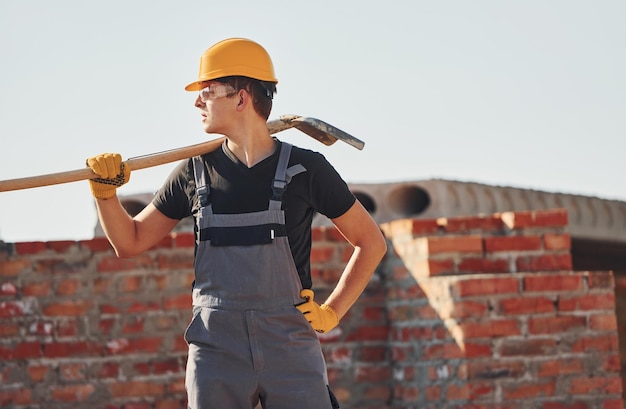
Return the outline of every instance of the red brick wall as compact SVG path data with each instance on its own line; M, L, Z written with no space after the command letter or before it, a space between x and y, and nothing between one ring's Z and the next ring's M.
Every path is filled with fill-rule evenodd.
M471 409L538 408L623 409L613 279L610 272L572 272L566 212L556 210L544 212L518 212L479 217L430 220L398 220L382 226L391 247L362 297L337 328L322 337L331 383L344 408L446 408ZM190 316L190 287L192 279L193 235L176 233L139 258L117 259L105 240L0 244L0 408L27 408L171 409L185 407L184 376L186 349L182 334ZM316 291L321 299L333 287L349 254L349 247L333 228L315 229L312 265Z

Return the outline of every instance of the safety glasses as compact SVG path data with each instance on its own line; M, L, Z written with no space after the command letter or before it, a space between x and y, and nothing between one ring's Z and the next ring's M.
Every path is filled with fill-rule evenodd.
M232 96L238 91L229 84L213 83L199 91L199 97L202 102L205 103L208 101L227 96Z

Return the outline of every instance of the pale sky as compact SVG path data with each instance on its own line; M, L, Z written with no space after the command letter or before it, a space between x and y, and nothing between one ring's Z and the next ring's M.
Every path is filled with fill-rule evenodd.
M366 141L363 152L339 143L328 148L294 129L277 135L284 140L323 153L349 183L379 183L440 178L626 200L626 161L622 160L626 149L626 3L622 0L427 1L419 0L376 2L367 0L265 1L61 0L0 0L0 129L1 141L0 181L82 168L87 157L104 152L118 152L127 158L198 143L217 136L203 134L199 115L193 105L196 94L185 92L183 86L196 79L200 55L214 43L228 37L246 37L261 43L272 56L279 81L272 118L291 113L322 119ZM0 194L0 240L7 242L91 239L97 216L86 181ZM130 183L120 189L120 194L154 192L175 164L133 172Z

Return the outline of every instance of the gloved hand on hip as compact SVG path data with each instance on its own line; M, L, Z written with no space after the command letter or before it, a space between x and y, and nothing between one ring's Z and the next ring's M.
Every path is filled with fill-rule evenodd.
M100 177L89 180L90 185L93 196L98 199L107 199L113 197L116 193L116 189L129 181L130 175L130 168L123 163L119 154L115 153L104 153L87 159L87 165Z
M303 314L315 331L322 333L328 332L338 325L339 321L338 317L335 311L331 306L324 304L320 305L314 302L314 292L309 289L303 289L300 293L300 297L306 299L306 301L295 306Z

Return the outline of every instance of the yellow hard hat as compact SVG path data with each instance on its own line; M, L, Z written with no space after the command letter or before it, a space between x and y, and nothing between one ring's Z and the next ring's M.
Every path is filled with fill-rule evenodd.
M229 38L221 41L215 44L205 51L201 58L198 80L193 82L184 88L188 91L197 91L202 88L201 83L206 81L229 76L243 76L263 81L278 83L278 81L275 77L273 65L269 55L263 47L254 41L242 38Z

